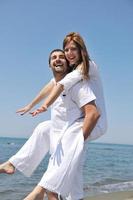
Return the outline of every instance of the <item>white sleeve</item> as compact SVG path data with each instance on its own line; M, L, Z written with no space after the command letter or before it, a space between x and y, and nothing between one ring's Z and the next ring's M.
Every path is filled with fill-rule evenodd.
M73 101L75 101L79 108L83 107L83 106L92 101L96 99L96 97L90 87L88 82L86 81L81 81L75 85L72 89L72 95L73 93L72 97Z
M83 80L83 76L81 71L79 70L81 69L76 69L66 75L62 80L58 82L59 84L63 85L65 90L68 90L77 83L82 80ZM98 68L94 61L90 61L90 66L89 70L90 80L97 79L99 77L99 73Z
M95 79L97 79L99 76L99 71L97 66L95 62L91 60L89 63L90 66L89 71L90 80Z
M63 85L65 90L68 90L78 82L83 79L82 75L80 71L80 70L77 69L67 74L62 80L58 82L59 84Z
M50 82L55 84L56 80L55 82L55 78L51 78Z

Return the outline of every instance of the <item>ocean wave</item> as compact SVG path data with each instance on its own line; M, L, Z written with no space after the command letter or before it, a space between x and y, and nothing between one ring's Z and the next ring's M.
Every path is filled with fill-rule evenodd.
M15 190L11 189L7 190L0 190L0 196L5 194L9 194L13 192L15 192Z
M126 182L126 180L124 179L117 179L109 178L105 178L105 179L97 181L91 185L96 186L105 185L119 183Z
M15 143L11 142L7 142L8 145L15 145Z
M103 150L111 151L115 150L112 148L107 147L103 148Z
M90 185L86 187L84 187L84 189L86 196L89 196L95 194L108 193L122 191L128 191L133 190L133 181L129 181L127 182L123 182L111 184L103 185L96 186L92 185Z

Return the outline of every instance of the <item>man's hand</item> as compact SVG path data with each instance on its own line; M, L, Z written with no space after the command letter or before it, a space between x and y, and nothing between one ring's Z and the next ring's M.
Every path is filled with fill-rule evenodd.
M16 113L20 113L20 115L24 115L26 113L31 110L32 106L30 105L28 105L16 111Z
M45 106L41 106L41 107L32 112L29 113L33 116L33 117L43 112L47 111L47 107Z
M82 111L83 111L85 116L83 124L83 131L84 139L86 140L91 133L91 132L95 126L100 116L99 112L98 111L94 101L91 102L82 107Z

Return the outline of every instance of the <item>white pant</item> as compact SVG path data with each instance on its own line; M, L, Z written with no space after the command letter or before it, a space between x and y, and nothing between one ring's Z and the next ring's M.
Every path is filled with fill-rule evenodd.
M40 123L35 129L32 135L17 153L8 160L13 164L15 168L21 172L26 176L31 176L34 171L37 167L48 152L49 152L50 148L50 131L51 121L47 121ZM72 198L76 196L76 199L77 200L83 198L83 195L81 195L83 190L83 184L82 186L83 181L82 170L82 162L81 165L78 166L78 173L79 174L75 175L75 183L73 183L73 187L74 186L70 192L69 197L69 199L74 200L75 198Z
M74 124L67 128L60 140L54 152L51 156L48 167L41 180L39 183L40 186L50 191L60 194L65 197L67 197L70 193L71 195L73 200L83 198L83 180L82 171L84 156L84 140L82 128L83 123L81 122L75 122Z
M17 170L21 171L24 175L29 177L34 171L43 159L48 152L49 150L49 145L50 143L49 138L51 121L47 121L40 123L35 129L32 135L31 136L19 151L13 156L8 160L14 165Z
M31 176L34 171L43 159L50 149L50 139L53 138L54 138L54 133L53 136L50 136L50 134L51 120L40 123L36 128L31 136L19 151L13 156L8 160L15 166L15 168L21 172L26 176ZM72 187L70 193L70 198L68 199L77 200L83 198L83 176L82 174L83 162L81 159L81 162L78 167L77 169L77 173L74 176ZM90 139L88 137L88 141L92 139L90 136ZM42 177L41 182L43 182L43 178ZM58 141L54 142L57 143L57 142Z

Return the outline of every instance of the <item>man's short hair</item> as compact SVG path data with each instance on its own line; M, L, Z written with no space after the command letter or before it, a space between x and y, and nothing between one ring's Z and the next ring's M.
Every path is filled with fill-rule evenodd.
M62 52L64 55L64 51L61 49L54 49L54 51L53 49L49 55L49 64L50 66L51 57L52 53L57 52Z

